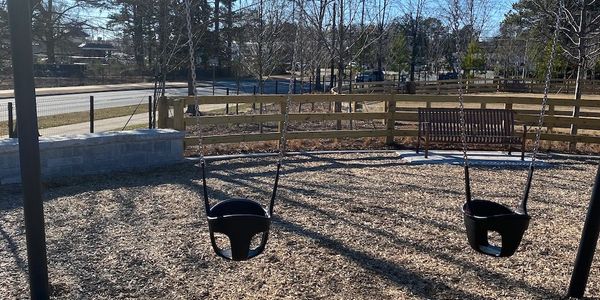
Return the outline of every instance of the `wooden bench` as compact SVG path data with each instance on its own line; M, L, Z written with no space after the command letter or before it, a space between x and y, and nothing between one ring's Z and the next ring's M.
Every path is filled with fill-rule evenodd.
M514 111L506 109L465 109L466 142L469 144L493 144L506 145L510 156L514 145L520 145L521 155L521 160L524 160L525 140L525 136L527 132L527 127L523 124L523 132L522 136L516 134L515 129L515 124ZM419 153L422 139L425 143L425 158L427 158L430 143L462 144L461 132L460 109L456 108L418 108L418 120L419 124L418 133L417 148L416 152Z

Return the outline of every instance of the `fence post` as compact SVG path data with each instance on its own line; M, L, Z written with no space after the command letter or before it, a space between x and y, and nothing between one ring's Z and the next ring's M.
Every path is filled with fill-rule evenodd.
M14 128L13 109L13 104L12 102L8 102L8 132L9 138L14 138Z
M184 115L184 101L180 100L176 100L175 102L174 100L174 113L173 128L176 130L183 131L185 130ZM195 113L200 113L199 110Z
M229 115L229 104L227 101L226 106L226 115ZM229 96L230 92L229 93L229 88L226 88L226 95Z
M90 110L89 114L90 124L90 133L94 133L94 96L90 96Z
M296 82L296 78L294 78L293 81L293 93L291 94L296 94L296 87L297 83Z
M275 94L278 94L278 80L275 80Z
M389 147L390 146L394 144L394 138L395 122L396 100L395 94L391 93L391 98L388 103L387 108L388 117L387 122L387 126L388 134L386 138L386 143Z
M168 100L166 97L160 97L158 101L158 128L168 128L169 109L169 105Z
M152 129L153 128L153 124L152 111L153 111L152 106L152 96L149 96L148 99L148 112L149 122L148 129Z

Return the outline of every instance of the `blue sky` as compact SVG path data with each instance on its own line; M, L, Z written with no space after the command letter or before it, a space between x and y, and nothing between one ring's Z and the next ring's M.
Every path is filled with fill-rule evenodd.
M487 37L494 36L498 31L500 23L504 18L504 15L511 10L513 4L519 0L486 0L492 4L493 8L490 12L491 19L487 23L488 30L482 36ZM94 25L103 27L107 20L107 16L111 13L108 11L103 11L95 10L88 13L83 13L82 15L89 18L87 19ZM107 30L97 29L89 32L93 38L101 37L107 39L112 38L113 33ZM250 1L252 0L239 0L238 3ZM405 1L399 0L400 4ZM430 2L431 3L436 2L434 1ZM432 10L436 10L433 7Z

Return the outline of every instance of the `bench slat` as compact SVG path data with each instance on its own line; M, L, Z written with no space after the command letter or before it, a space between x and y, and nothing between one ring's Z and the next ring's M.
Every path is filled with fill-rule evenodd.
M521 138L516 136L514 127L515 123L514 111L506 109L465 109L464 112L467 143L480 144L510 144L517 141ZM418 108L419 134L421 137L429 130L430 142L455 143L462 143L461 136L460 109L456 108Z

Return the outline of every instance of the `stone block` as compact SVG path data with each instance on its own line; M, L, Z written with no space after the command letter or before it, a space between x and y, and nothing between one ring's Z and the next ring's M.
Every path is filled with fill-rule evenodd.
M71 136L56 136L40 138L40 153L43 178L50 179L64 177L106 173L117 171L134 171L143 170L155 166L177 163L183 160L183 141L185 133L173 130L164 130L142 130L79 135ZM4 184L20 182L18 143L17 139L0 140L0 184Z

